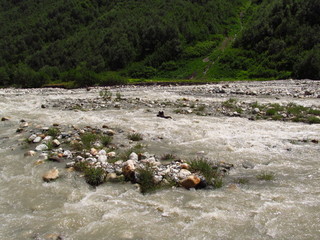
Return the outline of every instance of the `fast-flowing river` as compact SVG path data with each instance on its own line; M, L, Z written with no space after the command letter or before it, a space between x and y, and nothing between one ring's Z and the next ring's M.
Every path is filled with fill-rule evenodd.
M157 86L113 88L109 90L115 95L118 91L125 99L138 99L147 103L131 107L126 107L126 100L121 101L121 105L113 108L82 111L78 109L67 110L61 106L63 101L82 101L98 98L100 89L96 88L90 90L32 89L26 90L0 89L0 117L8 117L9 121L0 121L0 239L6 240L33 239L68 239L77 240L100 239L245 239L320 239L320 143L320 124L312 124L262 120L252 121L241 117L184 115L174 113L173 109L167 108L161 102L186 98L210 104L227 100L230 95L213 93L212 88L218 85L204 85L200 86L161 87ZM37 126L45 127L57 123L62 125L99 126L106 124L110 127L129 131L133 130L143 134L144 138L143 143L148 145L148 152L156 154L173 153L187 159L201 156L216 161L225 161L235 166L224 180L223 188L212 190L188 190L181 188L168 189L144 195L139 192L135 185L106 183L95 188L91 187L75 174L66 171L63 164L48 162L36 166L39 155L32 157L23 157L25 150L23 142L28 133L15 133L22 119L29 123L29 128ZM235 97L242 101L250 101L286 103L293 102L307 106L319 106L320 99L305 92L307 87L313 88L312 82L306 81L303 86L294 81L250 83L232 83L224 88L271 89L274 94L240 94ZM51 183L43 182L42 175L54 166L62 171L62 177ZM258 180L256 176L264 172L274 173L274 179L270 181ZM174 119L157 118L156 114L162 109ZM296 87L300 87L306 97L298 97ZM246 179L240 185L239 179Z

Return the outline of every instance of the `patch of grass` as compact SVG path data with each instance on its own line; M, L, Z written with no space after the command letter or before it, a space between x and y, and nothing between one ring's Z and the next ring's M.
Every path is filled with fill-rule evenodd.
M226 101L222 103L222 106L227 108L232 109L236 107L237 99L231 98Z
M240 184L248 184L249 183L249 179L245 178L237 178L236 180L235 178L235 183Z
M106 135L102 135L100 138L100 140L103 146L108 146L110 143L111 145L111 143L113 139L111 136Z
M122 99L122 96L120 92L116 92L116 99L114 100L119 101L123 100Z
M205 111L206 107L205 105L201 105L197 107L196 110L197 111L201 112Z
M140 186L140 192L144 194L152 192L158 189L159 188L159 184L156 184L154 181L154 171L151 167L147 167L145 168L141 168L137 169L138 175L138 182Z
M320 122L320 118L319 118L315 116L311 116L307 118L306 122L310 124L319 124Z
M52 138L56 138L60 133L60 130L57 128L56 128L53 127L49 128L47 133L48 135L54 137Z
M82 162L78 161L80 162L76 162L74 166L74 168L76 171L83 172L88 168L88 164L86 162Z
M275 174L272 172L261 172L261 173L256 176L256 177L258 180L271 181L275 179Z
M208 184L211 184L213 178L217 178L217 169L212 167L211 163L208 160L201 158L197 159L195 159L188 162L188 163L193 171L199 171L205 178Z
M308 114L317 115L315 116L320 116L320 110L318 109L314 109L310 108L309 110L308 108L308 112L307 110Z
M112 92L111 92L107 90L102 90L99 92L99 96L103 98L103 100L108 101L112 99Z
M221 188L223 185L223 180L221 176L216 177L218 176L216 176L214 179L214 188Z
M85 133L81 135L81 140L83 144L83 147L86 149L90 149L93 144L99 139L99 136L97 134L91 133Z
M127 138L130 140L135 141L139 141L143 140L143 138L142 134L138 133L130 133L132 134L128 134Z
M273 116L279 113L278 112L275 108L269 108L268 110L267 108L266 115L267 116Z
M85 178L86 182L91 185L93 186L97 186L101 184L105 181L105 171L101 168L87 168L84 170Z
M53 150L54 146L53 141L51 140L49 140L46 144L48 148L48 152L49 151Z
M83 143L76 141L73 142L72 141L70 145L71 149L72 149L76 151L82 151L84 147Z
M287 109L286 110L288 114L295 115L299 115L306 110L306 108L302 106L297 105L294 103L290 103L287 105Z

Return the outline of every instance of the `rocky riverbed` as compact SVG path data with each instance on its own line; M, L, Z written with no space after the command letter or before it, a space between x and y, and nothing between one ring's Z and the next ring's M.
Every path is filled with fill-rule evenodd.
M0 147L1 166L0 171L0 207L4 220L0 229L0 239L173 239L318 239L320 223L317 213L320 209L319 194L319 137L320 81L286 80L263 82L238 82L188 86L134 86L69 90L57 89L0 89L0 116L1 120Z

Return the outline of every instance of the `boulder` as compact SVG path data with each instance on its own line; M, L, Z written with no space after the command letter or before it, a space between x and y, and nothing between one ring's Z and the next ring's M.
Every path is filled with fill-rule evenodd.
M191 175L192 174L189 170L185 169L180 169L182 170L178 173L177 177L180 179L184 179Z
M201 182L201 179L198 177L194 175L192 175L180 181L180 185L185 188L187 189L194 188Z
M33 141L33 143L38 143L43 139L39 136L37 136Z
M138 161L138 155L134 152L132 152L129 156L129 160Z
M55 138L52 142L55 147L57 147L61 145L60 141L56 139Z
M98 154L98 150L94 148L91 148L90 150L90 154L94 156L96 156Z
M28 151L25 153L24 154L25 157L32 156L33 156L37 153L35 151L31 150L29 151Z
M108 155L106 156L113 158L116 156L116 152L110 152L106 154Z
M190 168L189 164L185 163L183 163L180 165L181 169L189 169Z
M37 151L43 151L48 150L48 146L45 144L41 144L39 145L34 149Z
M125 162L123 167L122 168L122 172L126 179L133 181L135 180L135 168L136 170L134 163L134 161L133 160L129 160Z
M52 169L47 172L42 176L44 177L42 177L45 182L49 182L54 180L58 178L59 177L59 173L58 169L54 168L55 169Z

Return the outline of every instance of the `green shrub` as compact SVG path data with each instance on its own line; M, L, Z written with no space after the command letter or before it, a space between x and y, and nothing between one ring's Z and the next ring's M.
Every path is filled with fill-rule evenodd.
M316 124L320 123L320 118L319 118L315 116L311 116L307 118L306 122L310 124Z
M87 168L84 170L85 178L86 182L91 185L93 186L97 186L103 183L105 179L105 173L103 169L101 168Z
M130 134L126 137L130 140L135 141L139 141L143 140L143 138L142 134L138 133L134 133Z
M88 164L85 162L84 162L78 161L80 162L76 162L74 166L74 168L76 171L83 172L88 168Z
M111 136L103 135L100 137L100 140L103 146L108 146L110 143L111 145L111 143L113 139Z
M111 92L107 90L103 90L99 92L99 96L103 98L103 100L108 101L112 99L112 92Z
M123 85L127 84L127 79L119 75L118 73L114 72L105 72L100 74L100 78L99 85L102 86L108 86L119 85Z
M270 172L262 172L255 177L259 180L261 180L270 181L275 179L275 177L274 173Z
M152 168L151 167L148 167L144 168L140 168L137 170L138 174L138 182L140 186L140 190L143 194L155 191L156 190L159 188L159 185L154 183L154 172Z
M208 184L211 184L213 178L217 178L218 174L217 173L217 169L213 168L211 163L208 160L201 158L197 159L195 159L188 162L190 166L190 168L194 171L199 171L205 178Z
M81 135L81 140L85 149L90 149L95 142L99 139L99 136L97 134L91 133L85 133Z
M51 127L53 128L49 128L47 135L48 133L48 135L54 137L52 138L56 138L60 133L60 130L57 128Z

